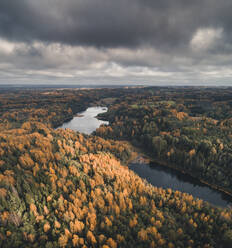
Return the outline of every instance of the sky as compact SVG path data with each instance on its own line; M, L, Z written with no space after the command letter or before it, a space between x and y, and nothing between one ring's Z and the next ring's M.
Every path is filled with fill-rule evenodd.
M105 0L0 0L0 84L109 84L172 85L220 85L232 86L232 0Z

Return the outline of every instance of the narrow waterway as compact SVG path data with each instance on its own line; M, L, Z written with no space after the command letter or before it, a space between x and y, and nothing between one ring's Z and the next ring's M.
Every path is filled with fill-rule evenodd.
M148 182L157 187L170 188L191 194L195 197L202 199L209 202L214 205L218 206L225 207L232 204L232 199L228 196L203 184L196 180L175 170L161 166L156 164L152 164L148 165L146 164L133 163L129 164L129 168L139 175L142 178L146 179ZM107 107L91 107L86 110L80 113L70 121L63 124L60 128L67 128L87 134L90 134L98 128L102 124L110 124L106 121L99 120L95 117L101 113L107 112Z

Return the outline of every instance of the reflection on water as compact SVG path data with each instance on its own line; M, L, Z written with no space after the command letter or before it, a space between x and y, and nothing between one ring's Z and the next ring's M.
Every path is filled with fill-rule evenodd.
M145 164L136 164L134 163L129 165L129 168L135 172L141 177L146 179L150 183L156 187L169 188L183 192L189 193L195 197L202 199L209 202L214 205L219 206L225 207L231 205L232 201L231 197L227 196L227 195L212 189L189 176L181 173L172 169L154 164L149 165Z
M95 118L98 114L102 113L107 112L108 109L105 107L90 107L85 111L77 114L81 116L75 117L70 121L65 123L61 126L58 128L66 128L73 129L71 130L82 132L80 133L90 134L98 128L101 124L105 124L107 125L110 123L107 121L97 120L99 119Z
M189 176L183 174L175 170L154 164L149 165L145 164L138 164L134 163L129 165L129 168L136 172L140 177L145 178L148 182L157 187L170 188L184 192L188 193L194 196L207 201L215 205L224 207L229 205L232 203L232 199L228 196L224 194L212 189L205 185L200 183ZM106 121L102 121L95 118L98 114L102 113L107 112L107 107L89 107L86 111L79 113L80 117L75 117L70 121L64 124L59 128L67 128L87 134L90 134L98 128L102 124L110 124Z

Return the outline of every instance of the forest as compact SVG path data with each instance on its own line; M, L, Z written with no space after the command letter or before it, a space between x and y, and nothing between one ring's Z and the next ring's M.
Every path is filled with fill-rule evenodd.
M131 141L135 146L140 147L143 151L147 151L154 161L173 167L185 172L232 195L232 172L231 168L232 160L232 90L218 89L204 89L196 90L188 89L176 91L172 89L158 90L153 88L135 98L134 95L128 95L121 100L120 103L110 106L107 113L102 114L102 118L105 118L110 121L110 126L104 126L99 128L96 133L100 136L107 138L119 138Z
M120 88L114 89L68 90L19 90L0 93L0 247L100 247L105 248L128 247L188 247L209 248L232 247L232 208L219 208L184 192L154 187L138 176L126 166L133 157L136 148L164 166L170 166L187 173L227 193L232 194L231 168L232 158L232 88L202 88L182 87L178 88L166 87L144 87L142 88ZM103 105L108 107L108 112L100 115L99 118L109 121L109 125L100 127L91 135L82 134L68 129L64 130L55 128L89 106Z

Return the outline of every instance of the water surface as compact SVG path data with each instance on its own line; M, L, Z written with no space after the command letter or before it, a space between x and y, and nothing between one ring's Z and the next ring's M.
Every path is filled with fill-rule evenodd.
M197 180L187 175L181 173L173 169L162 166L155 164L149 164L151 165L134 163L133 164L129 164L129 168L132 170L142 178L146 179L149 183L157 187L170 188L174 190L179 190L179 191L188 193L198 198L205 200L214 205L218 206L225 207L232 204L232 198L225 194L211 188L201 183Z
M80 133L90 134L98 128L101 124L105 124L107 125L110 123L107 121L97 120L99 119L95 118L98 114L102 113L107 112L108 109L106 107L102 107L98 106L99 107L90 107L88 108L84 111L77 114L78 116L74 117L71 121L64 123L58 128L66 128L73 129L71 130L82 132Z
M232 204L232 199L228 196L203 184L189 176L181 173L172 169L157 165L157 164L150 165L144 164L133 163L129 164L129 168L138 174L142 178L146 179L150 183L156 187L169 188L183 192L189 193L195 197L202 199L209 202L214 205L224 207ZM70 121L63 124L60 128L67 128L87 134L90 134L98 128L102 123L107 125L110 123L107 121L97 120L96 116L101 113L107 112L107 107L88 107L84 112L78 113L79 117L75 117Z

